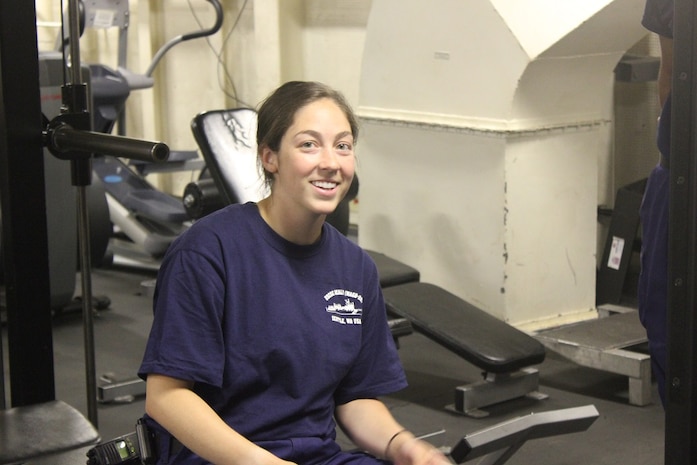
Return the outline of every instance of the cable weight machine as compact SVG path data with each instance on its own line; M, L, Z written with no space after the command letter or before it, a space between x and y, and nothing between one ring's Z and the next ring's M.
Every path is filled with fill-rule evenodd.
M83 332L84 343L88 418L96 428L98 424L97 405L97 387L92 306L91 262L89 236L89 217L86 188L91 184L92 174L92 158L94 153L109 155L140 161L160 163L166 161L169 156L169 147L161 142L152 142L91 131L91 121L88 109L88 98L87 85L82 81L79 42L79 18L80 14L78 0L69 0L68 9L69 67L64 53L64 67L69 71L66 75L66 81L62 87L62 105L60 114L49 121L45 121L42 133L42 141L51 154L62 160L71 161L71 183L77 190L79 260L81 273Z

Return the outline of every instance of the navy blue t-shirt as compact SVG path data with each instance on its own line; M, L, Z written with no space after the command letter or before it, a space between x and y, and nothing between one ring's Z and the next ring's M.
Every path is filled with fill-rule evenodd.
M673 38L673 20L674 0L647 0L642 21L643 26L650 31L665 37Z
M407 382L386 319L385 308L375 264L365 252L332 227L325 223L319 243L307 246L300 246L287 241L275 233L261 217L255 203L229 206L200 220L170 246L159 272L154 302L154 321L139 374L143 377L155 373L195 382L194 389L233 429L279 456L285 449L310 456L318 462L339 451L335 438L334 407L355 399L379 397L404 388ZM205 463L185 449L175 463Z

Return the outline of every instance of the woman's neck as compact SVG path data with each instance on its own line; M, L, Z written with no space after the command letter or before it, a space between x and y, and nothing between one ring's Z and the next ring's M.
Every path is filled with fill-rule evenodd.
M279 235L290 242L300 245L309 245L318 241L321 237L322 227L325 217L322 215L300 215L294 214L290 208L284 206L279 202L274 199L273 194L257 203L260 214L263 220Z

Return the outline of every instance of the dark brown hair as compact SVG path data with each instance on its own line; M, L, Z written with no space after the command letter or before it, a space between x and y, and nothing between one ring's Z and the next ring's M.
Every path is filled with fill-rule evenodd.
M282 138L287 130L293 123L297 111L307 105L324 98L328 98L334 101L344 113L349 123L354 141L357 141L359 129L357 119L351 107L341 92L337 91L322 83L309 81L290 81L277 88L261 105L258 111L258 122L256 139L258 154L261 154L261 147L266 146L275 152L279 150ZM264 171L266 183L270 185L273 179L271 173Z

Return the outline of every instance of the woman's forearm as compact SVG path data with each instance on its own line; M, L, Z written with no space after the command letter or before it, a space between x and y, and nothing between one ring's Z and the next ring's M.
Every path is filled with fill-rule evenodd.
M661 57L658 80L658 84L659 102L662 107L664 105L671 91L672 86L673 64L673 39L659 35L659 39L661 51Z
M359 399L337 407L336 412L336 418L342 428L357 446L377 457L391 461L398 465L449 465L451 462L431 444L419 439L397 422L384 404L376 399Z
M190 383L163 376L150 374L146 386L146 398L145 407L147 414L155 420L186 447L198 455L216 465L271 464L287 463L251 442L228 426L211 407L190 389Z

